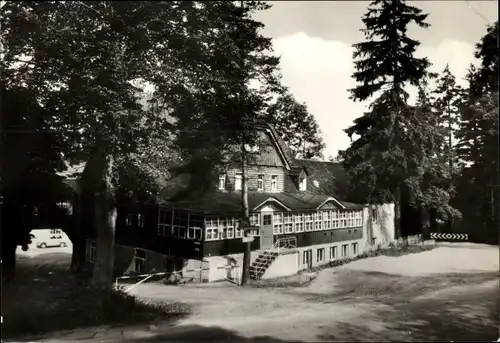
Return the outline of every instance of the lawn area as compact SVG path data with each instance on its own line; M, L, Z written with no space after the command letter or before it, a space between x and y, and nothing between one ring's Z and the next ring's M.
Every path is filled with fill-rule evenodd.
M28 256L19 256L18 261L17 278L12 283L3 285L2 292L2 314L4 319L2 333L4 338L12 338L29 335L34 336L54 331L106 325L134 324L159 320L173 320L182 316L189 312L189 308L185 305L178 303L146 304L134 297L119 291L109 290L105 291L82 285L77 285L73 277L67 271L67 264L61 262L67 260L67 254L58 252L40 254L36 257Z

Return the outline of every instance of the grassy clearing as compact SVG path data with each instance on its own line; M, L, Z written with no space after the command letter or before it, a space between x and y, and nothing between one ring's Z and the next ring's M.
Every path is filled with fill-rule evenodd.
M255 287L288 288L308 286L315 278L315 274L306 274L309 273L315 273L321 270L329 268L336 267L361 259L379 256L391 256L395 257L432 250L437 247L434 245L400 245L392 244L387 248L364 252L352 258L337 259L316 267L299 271L299 275L294 275L287 277L283 277L272 279L252 281L251 285Z
M188 306L182 303L158 304L145 303L119 290L105 290L83 285L77 285L72 277L62 270L40 270L35 273L21 277L11 283L3 286L2 295L3 328L2 333L4 338L9 338L25 336L36 336L55 331L111 325L150 323L159 320L174 320L188 314L190 310Z

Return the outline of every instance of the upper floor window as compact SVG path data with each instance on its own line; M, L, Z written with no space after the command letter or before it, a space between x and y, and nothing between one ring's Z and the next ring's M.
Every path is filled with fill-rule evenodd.
M128 226L132 226L133 220L133 215L131 214L127 214L126 219L126 225Z
M257 187L259 191L260 191L264 190L264 175L262 174L258 174Z
M145 216L142 214L138 214L138 227L144 227L145 223Z
M240 173L236 173L235 178L235 190L241 190L242 188L242 174Z
M376 222L378 220L378 216L377 209L372 209L372 222Z
M278 189L278 175L272 175L271 178L271 191L277 191Z
M300 179L299 188L300 191L304 191L307 190L307 179L304 175L304 177Z
M226 186L225 184L226 182L226 176L225 174L221 174L219 177L219 182L218 186L219 190L225 190Z

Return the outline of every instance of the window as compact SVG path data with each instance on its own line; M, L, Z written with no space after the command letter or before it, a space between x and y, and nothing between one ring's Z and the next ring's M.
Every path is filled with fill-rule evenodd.
M304 230L304 225L301 221L300 223L296 223L295 226L295 231L298 232L303 232Z
M263 215L263 225L272 225L272 215Z
M250 221L250 225L254 226L258 226L260 225L259 223L260 215L258 214L250 214L249 221ZM270 225L269 223L268 225Z
M346 244L344 245L342 245L342 257L347 257L348 255L348 245Z
M235 221L235 237L237 238L241 238L243 234L241 228L239 224L239 221Z
M218 229L216 228L207 228L206 231L206 240L217 240L219 239L218 235Z
M159 214L158 225L158 235L166 236L170 236L171 235L171 231L172 219L173 219L171 210L169 211L160 210Z
M242 188L242 174L240 173L236 173L235 178L235 190L241 190Z
M335 246L331 247L330 248L330 260L333 260L337 258L337 247Z
M201 238L201 228L197 227L189 227L187 233L187 238L189 239L200 240Z
M128 226L132 226L133 218L132 214L127 214L126 219L126 225Z
M65 209L68 212L65 212L69 215L72 215L73 213L73 207L72 203L68 202L61 202L56 204L61 208Z
M309 264L311 262L312 258L312 251L310 248L309 250L305 250L303 253L303 264Z
M87 247L87 259L89 262L93 262L95 261L96 251L96 242L88 240Z
M138 214L138 227L144 227L145 225L145 216L142 214Z
M274 233L275 234L282 234L283 232L283 217L281 213L276 213L273 215Z
M57 234L61 235L62 233L63 232L59 229L50 229L50 234L56 235Z
M262 174L258 174L257 186L258 190L259 191L263 191L264 189L264 175Z
M374 236L372 239L371 237L371 245L376 245L377 240Z
M307 189L307 179L304 175L303 179L302 177L299 184L299 190L302 191L306 191Z
M271 191L277 191L278 189L278 175L272 175L271 178Z
M146 270L147 252L145 250L139 249L135 249L134 261L135 271L141 273L146 272Z
M219 190L225 190L226 188L226 176L227 175L223 174L219 176L219 187L218 185Z
M378 216L377 209L372 209L372 222L376 222L378 220Z
M293 224L289 223L288 224L284 224L284 227L285 233L293 233Z
M324 261L325 253L325 249L323 248L319 249L317 249L317 262L321 262Z
M312 231L313 226L311 225L314 223L310 222L306 222L305 225L305 231Z
M354 256L357 255L358 251L358 243L352 243L352 253Z

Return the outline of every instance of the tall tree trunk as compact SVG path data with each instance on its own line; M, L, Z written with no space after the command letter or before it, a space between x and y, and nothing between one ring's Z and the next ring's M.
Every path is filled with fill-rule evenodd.
M424 238L427 240L430 234L430 219L429 210L424 205L420 205L419 210L420 210L421 228L421 232Z
M2 249L1 256L2 260L1 265L2 281L10 281L15 278L16 256L16 252L17 246L10 244L2 244Z
M396 188L394 199L394 212L395 210L394 216L395 234L395 238L397 239L401 237L401 189L399 185Z
M242 182L242 221L240 221L242 225L249 226L249 213L248 194L247 175L246 171L247 167L246 154L244 140L242 140L241 150L242 156L241 164ZM249 278L250 272L250 266L251 244L250 242L245 242L244 245L243 266L241 282L242 286L246 284Z
M101 155L99 159L100 164L99 173L100 179L95 195L95 216L96 242L96 255L92 280L92 284L98 287L105 288L111 288L113 283L114 246L115 238L115 230L117 211L114 195L114 186L111 178L113 166L113 157L109 155L105 156Z

